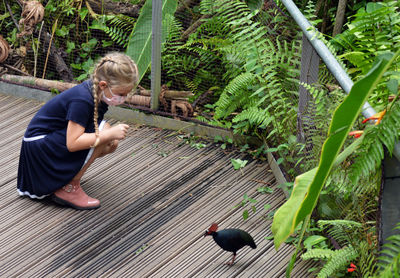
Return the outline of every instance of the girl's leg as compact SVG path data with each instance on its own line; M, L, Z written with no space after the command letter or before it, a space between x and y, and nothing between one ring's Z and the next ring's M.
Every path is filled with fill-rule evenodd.
M89 167L95 160L97 158L113 152L115 151L118 145L118 140L115 140L109 143L101 144L94 149L92 154L88 160L82 168L74 178L65 186L61 188L54 192L53 196L53 200L58 203L64 205L70 206L76 209L94 209L100 207L100 201L96 199L89 197L83 190L80 185L80 181L82 177ZM110 126L107 122L104 127L105 129L110 128Z
M72 180L72 181L76 180L80 181L82 177L87 170L94 161L98 158L114 152L118 146L118 140L115 140L110 143L100 145L95 148L90 158L78 173Z

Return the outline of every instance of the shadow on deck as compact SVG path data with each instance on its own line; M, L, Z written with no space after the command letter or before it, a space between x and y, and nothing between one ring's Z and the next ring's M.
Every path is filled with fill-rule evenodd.
M130 133L114 154L98 159L86 173L82 184L88 194L102 201L101 208L91 211L79 211L58 206L49 200L35 201L18 196L16 189L19 151L24 131L30 120L42 104L36 101L0 94L0 146L1 150L0 165L1 172L0 183L0 277L284 277L287 264L293 251L293 246L286 245L275 251L272 241L264 239L270 235L271 220L266 218L267 213L278 208L285 200L267 163L255 160L237 151L225 151L211 142L204 148L196 149L177 136L177 132L142 126L131 126ZM214 243L211 237L204 238L203 233L213 221L219 223L221 229L230 227L241 228L249 232L254 238L258 246L256 250L246 247L239 251L235 264L230 267L223 264L231 258L231 253L223 251ZM251 212L248 221L242 221L242 209L234 206L243 200L244 193L258 200L256 213ZM295 266L292 277L309 277L307 270L314 266L314 262L305 262L300 259ZM235 171L229 160L233 158L245 159L249 161L245 169ZM267 184L275 189L272 194L259 194L256 189ZM264 204L270 204L269 212L263 209Z

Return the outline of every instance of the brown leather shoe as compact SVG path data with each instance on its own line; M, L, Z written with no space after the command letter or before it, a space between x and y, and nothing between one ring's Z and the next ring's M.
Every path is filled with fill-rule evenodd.
M76 209L81 210L95 209L100 207L100 201L96 199L90 197L84 192L79 183L75 184L69 184L57 190L53 194L53 201L61 205L69 206Z

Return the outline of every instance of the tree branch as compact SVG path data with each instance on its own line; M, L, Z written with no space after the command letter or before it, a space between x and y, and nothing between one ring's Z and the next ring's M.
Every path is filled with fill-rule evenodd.
M115 2L111 0L87 0L86 2L88 3L92 11L97 14L104 14L109 12L107 11L113 11L110 13L117 14L122 14L136 18L139 16L140 6L141 5L133 5L127 2L121 2L123 1Z
M181 36L181 40L183 41L187 40L190 34L196 31L196 30L203 22L203 20L210 17L210 15L204 15L202 16L188 28L187 28Z
M345 13L347 4L347 0L339 0L337 9L335 25L334 26L332 37L334 37L338 34L341 33L345 17Z
M9 5L8 0L5 1L5 2L8 12L9 12L12 19L18 31L20 31L19 25L16 19L15 19L11 9Z

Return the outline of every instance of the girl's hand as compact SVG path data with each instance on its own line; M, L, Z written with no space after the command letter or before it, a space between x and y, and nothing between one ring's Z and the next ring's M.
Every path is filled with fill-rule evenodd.
M129 130L129 125L125 124L119 124L115 126L114 126L107 130L109 133L110 131L110 139L114 139L121 140L125 138L127 134L128 128Z

